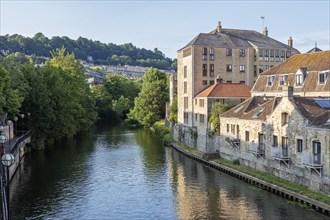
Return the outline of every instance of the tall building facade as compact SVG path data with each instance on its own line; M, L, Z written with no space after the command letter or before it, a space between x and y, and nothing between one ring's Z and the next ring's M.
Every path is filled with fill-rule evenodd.
M253 86L259 74L264 71L284 61L293 55L300 52L293 48L293 39L290 37L287 45L269 37L267 28L266 27L263 34L256 31L249 30L223 29L219 21L217 28L209 33L200 33L190 42L184 47L178 51L177 87L178 101L178 123L191 127L197 126L194 123L194 98L202 91L214 83L217 77L221 78L222 82L227 83L243 83L251 87Z

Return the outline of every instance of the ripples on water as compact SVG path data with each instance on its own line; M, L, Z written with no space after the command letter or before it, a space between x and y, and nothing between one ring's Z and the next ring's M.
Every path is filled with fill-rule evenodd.
M90 133L67 142L62 142L44 152L40 152L27 156L23 165L11 185L11 214L14 219L158 219L326 219L326 217L312 211L308 211L281 198L207 167L181 155L170 148L163 147L155 136L144 130L129 130L124 127L109 128L102 127Z

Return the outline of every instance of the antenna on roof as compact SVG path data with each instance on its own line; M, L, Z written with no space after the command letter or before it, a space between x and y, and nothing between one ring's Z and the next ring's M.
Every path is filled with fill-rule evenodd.
M265 16L261 16L261 18L263 21L263 30L264 28L264 24Z

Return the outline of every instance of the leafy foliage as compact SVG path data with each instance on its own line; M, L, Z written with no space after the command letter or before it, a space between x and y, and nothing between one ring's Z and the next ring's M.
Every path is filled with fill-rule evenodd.
M215 102L212 107L211 114L210 119L209 117L209 122L212 123L212 127L214 131L218 131L220 128L220 117L219 119L220 114L221 114L229 110L231 107L226 104L223 104L219 102Z
M170 107L170 114L169 118L170 122L175 123L177 122L177 116L178 108L177 95L173 100L172 105Z
M123 45L117 45L112 43L106 44L99 41L95 41L80 37L76 41L65 36L61 37L55 36L50 39L45 36L41 33L37 33L33 38L26 37L17 34L0 36L0 48L5 51L9 50L9 53L21 52L27 55L32 55L49 57L49 51L53 51L64 46L69 53L74 53L77 59L86 60L90 56L92 57L95 64L124 65L133 65L151 67L151 66L162 69L176 69L176 63L172 59L168 58L160 51L156 47L153 51L151 50L141 49L136 47L131 43L127 43Z
M169 98L169 93L167 83L168 78L167 78L166 74L162 72L155 68L151 68L143 75L143 82L141 91L138 97L135 98L134 103L134 108L129 114L129 118L134 119L142 125L146 127L150 127L157 121L165 117L165 105Z

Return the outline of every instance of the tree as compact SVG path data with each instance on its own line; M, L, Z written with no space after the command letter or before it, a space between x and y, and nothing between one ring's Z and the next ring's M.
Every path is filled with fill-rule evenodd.
M171 106L170 107L170 114L169 118L170 122L175 123L177 122L177 115L178 109L177 100L177 96L174 97L176 98L174 98Z
M215 102L212 107L211 114L209 121L212 125L212 130L214 131L218 131L220 127L220 117L219 119L220 114L221 114L229 110L231 107L226 104L223 104L219 102Z
M134 109L130 112L129 117L138 121L142 125L148 127L152 126L155 122L159 120L165 116L165 105L169 98L169 93L167 85L167 79L166 74L154 68L150 68L143 76L143 82L141 91L138 97L135 98L134 103Z

